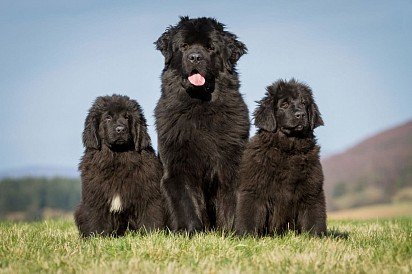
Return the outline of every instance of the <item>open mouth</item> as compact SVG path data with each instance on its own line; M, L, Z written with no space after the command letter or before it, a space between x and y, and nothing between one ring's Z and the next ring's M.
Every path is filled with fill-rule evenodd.
M303 130L304 126L303 128L303 125L299 125L295 127L295 131L296 130L300 131Z
M195 86L202 86L204 85L206 81L204 77L204 76L201 75L198 70L197 71L196 69L192 71L189 76L188 79L191 84Z

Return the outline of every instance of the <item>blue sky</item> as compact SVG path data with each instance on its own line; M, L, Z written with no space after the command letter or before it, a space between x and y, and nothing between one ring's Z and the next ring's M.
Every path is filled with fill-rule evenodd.
M150 126L149 132L156 148L156 134L154 128L153 110L160 95L160 75L163 65L162 55L154 47L153 43L169 25L177 23L179 15L215 17L222 22L248 46L249 53L241 58L238 64L242 85L241 89L251 113L256 106L255 102L263 96L265 87L279 78L296 78L310 84L327 125L316 130L323 156L342 151L361 140L379 131L412 119L412 92L410 82L412 74L412 1L406 1L192 1L2 1L0 3L0 170L37 165L51 165L65 167L76 167L82 154L81 134L86 113L95 97L114 93L126 94L140 102Z

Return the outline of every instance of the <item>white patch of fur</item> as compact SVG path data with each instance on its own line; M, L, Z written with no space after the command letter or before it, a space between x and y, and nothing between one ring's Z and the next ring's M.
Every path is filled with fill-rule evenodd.
M110 212L113 213L117 213L121 212L123 208L122 209L122 204L121 200L120 195L116 194L112 199L111 203Z

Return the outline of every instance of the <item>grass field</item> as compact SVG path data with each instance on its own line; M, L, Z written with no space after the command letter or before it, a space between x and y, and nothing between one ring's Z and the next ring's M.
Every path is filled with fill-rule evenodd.
M322 238L313 238L306 235L297 235L290 233L282 237L267 237L259 239L251 237L239 238L232 236L225 236L220 233L197 234L191 238L181 235L174 235L162 232L148 234L140 233L130 233L121 238L95 238L88 240L80 240L73 222L67 220L30 223L22 223L0 222L0 273L19 273L58 272L67 273L76 272L99 273L194 273L314 273L412 273L412 218L397 218L399 219L360 221L329 221L329 236Z

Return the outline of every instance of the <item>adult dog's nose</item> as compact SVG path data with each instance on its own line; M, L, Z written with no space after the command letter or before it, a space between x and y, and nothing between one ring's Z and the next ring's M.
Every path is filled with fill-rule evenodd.
M305 113L302 111L299 111L295 112L295 117L299 119L301 119L305 117Z
M188 60L193 63L199 63L202 59L203 61L203 56L199 53L195 53L197 52L193 53L190 53L188 56Z
M116 130L117 134L118 132L119 134L124 132L125 131L125 127L123 126L117 126L115 130Z

